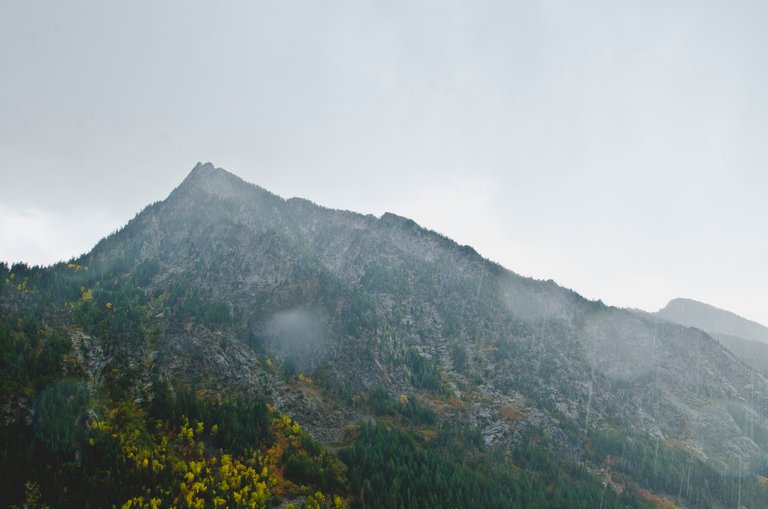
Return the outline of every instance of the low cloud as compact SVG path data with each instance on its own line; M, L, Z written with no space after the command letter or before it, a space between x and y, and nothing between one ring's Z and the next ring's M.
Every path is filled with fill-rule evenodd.
M267 324L267 335L271 344L279 353L284 360L300 371L310 373L321 362L328 352L328 330L319 310L311 307L301 307L274 314Z

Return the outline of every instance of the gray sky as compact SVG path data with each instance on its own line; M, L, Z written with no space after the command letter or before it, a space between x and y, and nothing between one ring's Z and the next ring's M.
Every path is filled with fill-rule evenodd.
M149 203L166 197L198 160L211 162L283 196L303 196L323 205L377 214L391 210L447 235L521 274L555 281L610 304L656 310L673 297L693 297L768 324L768 240L765 225L768 207L768 1L584 1L412 2L398 1L154 2L0 0L0 259L48 263L83 253Z

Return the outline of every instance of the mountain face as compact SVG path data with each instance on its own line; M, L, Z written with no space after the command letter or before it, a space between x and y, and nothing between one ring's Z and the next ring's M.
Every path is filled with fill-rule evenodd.
M1 302L4 317L31 316L38 334L60 337L69 349L61 365L93 393L153 407L165 387L177 395L191 390L198 398L223 404L233 396L263 400L301 425L347 464L352 505L378 506L457 506L439 498L439 479L431 478L431 498L418 504L411 498L420 478L384 452L365 453L378 440L400 444L392 454L426 466L421 471L447 470L479 487L490 478L495 486L532 486L553 474L549 487L503 494L510 506L545 507L532 500L554 500L552 507L596 507L592 485L627 507L650 507L676 503L683 507L726 507L763 500L768 438L768 379L744 364L707 333L590 301L554 283L525 278L483 258L477 253L394 213L378 217L324 208L302 199L283 199L209 164L198 164L169 198L146 208L124 227L77 260L45 269L10 268ZM3 391L5 422L34 421L29 389ZM446 429L464 432L452 448L440 449ZM385 423L386 430L368 428L360 423ZM494 469L510 477L495 478ZM507 505L488 500L486 506Z
M735 314L694 300L678 298L671 301L662 309L655 314L672 322L691 327L695 327L712 334L719 334L742 338L748 340L768 344L768 327Z
M711 333L712 337L716 338L724 347L745 363L764 375L768 373L768 344L763 343L725 334Z
M719 341L727 349L748 365L762 373L768 373L768 328L756 322L746 319L728 311L722 310L703 303L688 299L674 299L663 308L655 314L670 322L690 327L695 327L704 331Z

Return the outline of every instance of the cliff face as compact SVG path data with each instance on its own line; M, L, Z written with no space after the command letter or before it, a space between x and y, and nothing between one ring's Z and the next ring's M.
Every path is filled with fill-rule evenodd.
M124 229L107 238L71 265L89 269L76 275L84 290L122 281L134 286L142 303L143 330L130 337L116 337L107 331L71 329L82 369L96 386L112 372L130 370L124 383L136 398L152 399L152 384L184 385L215 399L234 393L265 395L327 445L345 442L351 424L370 417L381 399L392 405L419 404L412 412L429 411L441 419L455 420L479 431L486 445L508 451L535 434L576 460L585 456L593 432L618 432L649 444L672 443L727 472L758 471L768 451L768 446L760 437L767 436L768 382L703 332L592 302L552 282L521 277L411 220L387 213L380 218L324 208L302 199L283 199L210 164L199 164L167 199L143 209ZM64 274L73 271L61 265L47 270Z

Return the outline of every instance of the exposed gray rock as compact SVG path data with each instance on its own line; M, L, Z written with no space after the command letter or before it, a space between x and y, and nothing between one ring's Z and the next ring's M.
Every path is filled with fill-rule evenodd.
M160 376L211 392L255 391L270 396L279 407L328 444L344 441L348 425L369 416L363 407L355 404L379 388L395 401L403 394L437 410L444 418L458 419L476 428L488 445L509 450L535 429L577 456L587 430L618 427L651 441L676 440L711 461L750 468L768 452L768 445L752 437L732 412L749 416L750 426L767 424L768 382L704 332L588 300L554 283L521 277L442 236L390 212L380 218L320 207L304 199L283 199L209 164L198 165L168 199L144 209L124 230L102 241L84 261L96 271L107 271L130 253L129 271L152 265L144 291L153 296L183 296L218 311L214 322L184 315L180 304L158 297L153 321L160 336L153 349L136 355ZM98 350L81 361L98 372ZM299 374L313 377L312 385L296 381Z

